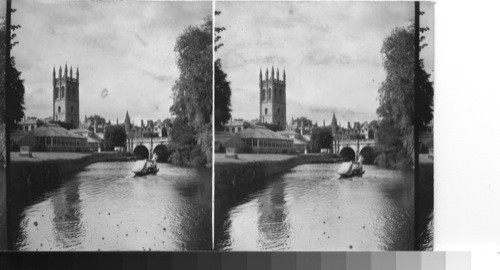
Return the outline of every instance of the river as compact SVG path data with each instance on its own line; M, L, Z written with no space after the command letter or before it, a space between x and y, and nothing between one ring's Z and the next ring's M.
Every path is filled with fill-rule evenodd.
M216 200L215 223L215 248L221 250L295 250L299 251L320 250L324 251L341 250L361 250L365 251L386 250L413 250L414 204L414 177L412 171L389 170L375 166L363 166L366 172L363 176L350 179L338 179L336 172L340 164L307 164L298 166L285 173L269 178L260 186L245 194L222 196Z
M91 165L77 173L65 176L61 185L47 190L32 191L27 194L18 194L13 206L12 221L14 248L18 250L92 250L194 250L211 249L211 170L178 167L168 164L158 164L160 172L155 176L134 177L131 171L134 162L105 162Z

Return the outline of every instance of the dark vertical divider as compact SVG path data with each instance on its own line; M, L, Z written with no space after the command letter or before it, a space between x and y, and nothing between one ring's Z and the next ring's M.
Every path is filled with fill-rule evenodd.
M419 133L417 128L415 124L415 117L414 118L414 186L415 184L414 193L414 203L415 207L414 216L414 250L419 250L420 248L417 240L419 235L418 226L418 222L421 218L419 198L418 193L420 189L419 173L419 151L418 153L419 145ZM414 110L413 114L415 116L418 109L417 95L419 94L418 88L419 76L419 59L420 27L420 2L416 0L415 5L415 31L414 44L415 48L414 61Z
M10 214L9 206L10 196L9 198L10 190L10 147L9 149L10 141L10 134L9 129L7 125L8 121L5 121L5 144L6 150L5 163L6 167L5 176L5 200L6 214L4 219L4 223L6 228L6 234L5 238L7 250L12 250L13 248L11 236L10 231L10 225L8 221ZM10 85L11 78L6 74L11 74L10 69L11 69L10 60L10 52L11 30L11 18L12 4L11 0L6 0L6 29L5 46L6 50L5 73L6 75L4 80L5 86L4 88L5 94L4 98L5 102L4 110L5 108L5 120L9 119L8 114L8 107L9 105L6 97L8 92L7 89Z

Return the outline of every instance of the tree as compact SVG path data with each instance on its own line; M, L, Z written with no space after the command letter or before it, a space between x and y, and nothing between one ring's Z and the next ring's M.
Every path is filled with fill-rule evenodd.
M318 128L314 128L312 132L311 139L311 143L312 151L314 152L318 152L323 148L330 148L332 147L333 139L332 131L330 128L326 127L320 127Z
M187 145L192 146L196 145L196 133L194 128L188 124L186 120L179 117L174 119L171 135L173 141L182 146Z
M231 93L230 82L227 81L227 75L222 69L221 59L217 59L214 64L215 90L215 108L214 112L215 122L215 129L219 131L223 130L223 125L229 121L231 117ZM220 33L226 29L223 27L215 27L215 39L214 50L216 51L225 44L220 42L221 37ZM221 11L216 11L215 14L216 16L220 15Z
M211 162L212 152L212 124L211 120L212 112L212 45L212 21L210 17L207 17L201 26L189 26L177 39L174 50L177 55L177 65L181 74L173 87L173 95L174 103L169 110L176 116L176 120L181 121L194 129L196 144L199 149L203 159L197 159L201 162Z
M297 129L294 131L299 132L300 132L301 125L303 124L304 128L310 126L312 126L312 120L309 119L305 117L299 117L295 119L294 122L297 123Z
M105 124L106 122L105 118L104 118L99 115L93 115L89 117L87 117L87 121L90 121L90 123L96 123L100 125Z
M18 71L15 66L15 58L11 56L8 60L6 58L7 50L11 50L18 42L12 42L17 35L13 32L21 27L18 25L10 25L11 34L9 47L6 43L7 33L6 21L0 22L0 37L1 41L0 48L0 100L0 117L8 129L16 129L16 123L24 117L24 97L25 89L23 84L24 80L21 79L21 72ZM8 85L6 85L6 80L7 78ZM10 11L15 12L15 9ZM7 65L8 63L8 67L6 70Z
M110 151L115 149L113 148L117 147L123 147L125 146L127 137L126 132L123 126L119 125L113 125L107 127L104 134L104 143L106 150Z
M379 97L380 105L376 112L382 119L378 132L378 141L384 150L390 149L399 156L405 156L410 166L414 161L414 127L421 131L431 121L433 106L432 102L433 96L433 89L432 84L429 80L430 75L425 72L422 58L419 62L418 69L419 73L416 90L414 85L415 75L415 67L414 56L416 52L414 43L415 31L415 26L412 24L406 27L398 27L392 31L390 35L384 40L381 52L383 56L383 64L387 75L385 80L379 89ZM417 111L415 111L414 100L415 98L418 104ZM426 31L426 29L420 29L420 31ZM423 44L419 49L425 47Z

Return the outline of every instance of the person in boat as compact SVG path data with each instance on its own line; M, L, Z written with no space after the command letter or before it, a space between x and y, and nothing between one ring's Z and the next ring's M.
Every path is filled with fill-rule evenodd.
M359 155L358 161L356 163L356 169L361 170L362 170L362 168L363 156L361 155Z
M156 162L158 158L158 157L156 153L153 153L153 156L151 160L151 166L152 168L156 168Z

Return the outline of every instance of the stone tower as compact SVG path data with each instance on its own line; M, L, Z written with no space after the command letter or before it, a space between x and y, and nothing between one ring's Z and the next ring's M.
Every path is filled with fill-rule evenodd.
M279 68L277 71L276 78L274 72L274 67L272 67L270 78L267 68L266 71L265 78L262 77L262 69L259 74L260 102L260 122L263 123L272 124L277 126L279 130L284 130L286 126L286 74L283 70L283 79L280 81L279 72Z
M70 67L70 71L68 75L67 65L65 65L64 74L62 72L62 67L59 68L59 75L56 79L56 72L54 66L53 73L53 120L71 124L71 128L78 128L79 124L79 72L77 67L75 79L73 75L72 67Z

